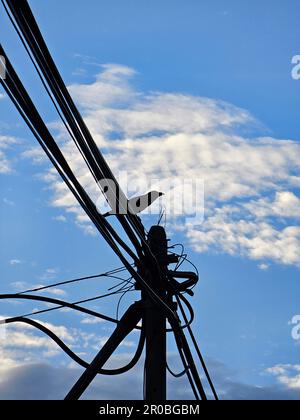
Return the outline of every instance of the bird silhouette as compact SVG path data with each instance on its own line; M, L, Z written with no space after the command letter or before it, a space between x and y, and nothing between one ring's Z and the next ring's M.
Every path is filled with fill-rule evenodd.
M146 194L136 197L131 198L127 202L127 208L129 213L133 214L137 214L143 211L148 207L152 205L154 201L155 201L159 198L164 195L164 193L156 191L151 191ZM105 217L116 214L116 210L112 210L102 215Z

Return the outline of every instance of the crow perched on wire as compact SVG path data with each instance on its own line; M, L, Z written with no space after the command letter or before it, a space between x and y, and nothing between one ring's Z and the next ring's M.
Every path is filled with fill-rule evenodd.
M156 191L152 191L148 193L141 196L136 197L132 198L127 201L127 209L128 213L135 214L137 214L141 212L151 205L159 198L164 195L164 193ZM117 214L119 213L115 210L111 210L103 215L104 217L108 217L108 216Z

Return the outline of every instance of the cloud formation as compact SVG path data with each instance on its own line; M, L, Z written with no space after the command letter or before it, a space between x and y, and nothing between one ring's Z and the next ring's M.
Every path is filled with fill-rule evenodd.
M78 378L82 371L78 366L67 357L61 357L61 350L47 337L29 326L17 323L6 326L6 338L0 340L0 348L1 364L0 399L63 399L70 388ZM276 365L265 372L274 377L277 383L265 387L247 384L236 379L236 374L218 361L206 358L207 364L219 396L223 400L284 400L300 398L300 367L296 365ZM110 400L115 399L125 400L142 399L143 367L143 358L134 369L124 375L120 375L116 382L115 377L97 376L82 398L99 400L104 399ZM70 328L52 323L39 321L58 336L79 355L87 360L91 360L108 338L104 335L99 337L99 330L104 331L103 327L96 325L97 333L83 331L77 328ZM168 398L176 400L193 399L192 392L185 377L176 379L168 375ZM132 359L132 346L136 346L136 342L131 339L123 342L120 351L111 357L106 367L114 369L127 364ZM168 365L175 371L181 371L182 367L178 355L174 353L168 353ZM203 383L210 396L208 386L203 378ZM81 317L85 324L86 317Z
M12 146L17 143L17 141L14 137L2 135L0 133L0 174L7 174L11 172L12 168L11 161L7 155L7 153Z
M268 373L274 376L280 384L289 390L293 390L300 391L300 365L282 364L280 364L267 369L267 373Z
M258 121L248 112L223 101L178 93L152 92L142 92L135 89L133 78L136 73L133 69L120 65L106 64L91 84L74 84L69 88L72 95L81 108L88 126L115 173L128 171L128 183L135 186L128 195L145 193L145 181L154 180L151 186L166 193L165 202L168 209L179 205L182 191L176 191L176 181L191 180L200 180L204 182L205 196L205 217L203 222L193 216L195 208L189 205L184 218L175 211L167 214L168 227L173 230L179 230L184 234L195 251L202 252L220 252L252 259L263 265L272 261L283 264L300 265L299 189L300 185L300 143L296 141L277 139L265 135L266 131ZM42 175L53 191L52 205L74 215L76 224L88 234L95 233L87 217L78 207L73 197L57 177L53 169ZM78 152L61 127L56 124L63 150L81 182L96 201L100 195ZM27 152L27 156L37 161L42 158L37 148ZM185 192L185 201L193 201L191 194ZM260 131L261 135L249 134Z
M71 366L60 366L54 367L46 363L28 363L1 371L2 379L0 385L0 399L20 400L52 400L63 399L83 371ZM284 386L275 386L262 387L245 384L234 379L234 375L223 365L211 360L209 366L211 372L221 400L298 400L300 396L299 389L288 389ZM117 380L113 377L98 376L84 394L82 399L100 400L134 400L143 398L142 393L143 360L133 370L124 375L120 375ZM177 379L168 377L168 399L175 400L185 400L194 399L185 378ZM125 354L114 358L113 367L128 363L131 355ZM176 361L173 357L172 364Z

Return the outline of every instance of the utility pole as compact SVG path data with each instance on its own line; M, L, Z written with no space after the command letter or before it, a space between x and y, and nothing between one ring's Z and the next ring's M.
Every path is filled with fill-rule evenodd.
M166 315L161 306L148 298L145 313L146 352L145 369L145 399L148 401L166 401L166 367L167 363L166 354L167 349L166 336ZM148 243L150 248L158 263L160 270L160 274L150 268L148 278L149 285L161 299L165 301L167 297L167 279L166 274L168 263L168 253L166 233L163 227L159 226L153 226L150 230L148 236Z

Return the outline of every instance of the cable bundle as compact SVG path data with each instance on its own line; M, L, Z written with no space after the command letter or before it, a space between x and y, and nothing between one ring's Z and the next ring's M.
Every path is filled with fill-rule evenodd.
M58 114L86 164L98 187L103 179L114 181L115 188L114 203L110 202L112 196L102 189L101 191L113 209L115 204L122 214L115 214L127 235L135 251L124 242L106 219L98 211L92 199L80 183L44 122L0 44L0 54L6 59L6 78L1 80L1 84L61 177L99 232L144 293L160 306L165 313L171 325L184 368L183 374L187 375L196 399L207 399L200 377L186 338L183 329L187 327L215 398L218 398L191 329L190 325L193 319L193 311L187 300L179 292L176 297L186 325L181 325L178 315L148 284L143 275L145 266L162 280L165 274L161 272L158 261L149 248L142 223L139 218L122 207L127 200L112 172L98 148L68 91L54 62L32 13L27 0L1 0L4 7L24 46ZM34 296L27 294L56 286L50 285L15 294L0 295L0 299L14 298L41 301L59 305L55 307L8 319L4 322L22 322L34 326L49 336L75 361L84 367L90 366L75 354L54 334L42 325L27 317L64 307L68 307L118 324L119 321L80 306L79 304L119 293L123 294L131 290L122 288L114 292L73 303L41 296ZM141 332L137 351L131 362L123 368L112 371L102 369L97 373L112 374L123 373L135 365L141 356L145 340L145 332L143 327L137 327ZM102 276L113 277L118 271L96 276L91 276L58 283L56 285L66 284ZM189 322L182 306L181 299L192 314ZM182 253L183 261L176 266L177 270L186 258Z

